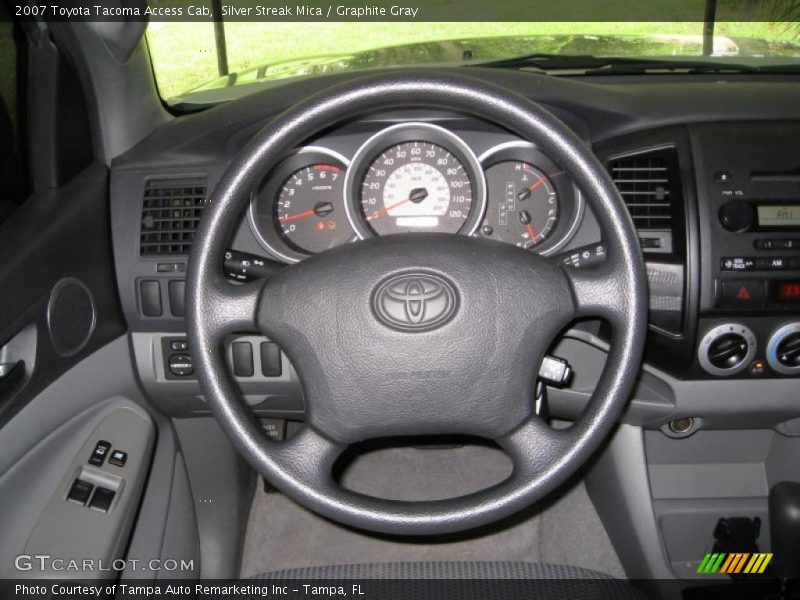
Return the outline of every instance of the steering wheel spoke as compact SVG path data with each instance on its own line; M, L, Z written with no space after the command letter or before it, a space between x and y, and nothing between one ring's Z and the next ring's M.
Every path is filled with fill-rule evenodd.
M541 475L547 471L553 463L562 458L573 440L569 429L563 430L552 428L544 419L537 415L532 415L518 427L506 435L495 440L508 455L511 459L514 467L514 476L527 480Z
M606 263L591 268L583 269L566 266L561 267L566 275L572 291L575 303L575 318L592 317L602 317L616 326L625 321L631 308L627 300L627 287L618 269Z
M261 279L241 284L233 284L219 278L209 283L207 287L210 293L209 301L200 308L203 312L203 317L216 338L221 341L226 336L234 333L259 331L258 316L261 299L267 280Z
M276 446L275 455L276 461L282 464L288 473L292 474L296 480L311 483L321 487L330 487L336 485L332 475L334 463L348 446L333 441L313 427L307 424L301 431L288 441Z

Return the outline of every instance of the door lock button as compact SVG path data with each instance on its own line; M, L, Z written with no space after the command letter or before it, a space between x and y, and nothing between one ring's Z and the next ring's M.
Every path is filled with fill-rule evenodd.
M109 460L109 464L119 467L124 467L127 460L127 453L121 450L115 449L111 454Z

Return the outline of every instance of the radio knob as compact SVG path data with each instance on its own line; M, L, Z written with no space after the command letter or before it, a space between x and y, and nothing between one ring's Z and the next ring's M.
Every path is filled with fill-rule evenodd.
M718 215L720 223L724 229L733 232L742 232L748 230L755 224L756 216L753 206L748 202L743 200L731 200L722 205L719 210Z
M710 374L720 376L729 376L741 372L753 360L756 350L756 338L752 331L744 325L733 323L727 323L715 327L706 333L702 339L698 351L698 361L703 369Z
M791 323L782 327L774 333L767 347L767 358L768 362L773 369L780 373L789 375L796 374L800 374L800 323Z

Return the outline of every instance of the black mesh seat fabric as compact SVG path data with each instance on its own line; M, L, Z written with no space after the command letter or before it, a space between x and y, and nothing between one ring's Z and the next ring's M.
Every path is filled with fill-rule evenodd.
M320 580L330 581L332 586L336 580L373 580L362 586L367 598L415 600L429 599L476 600L536 599L577 600L613 599L622 600L645 599L645 595L627 581L615 579L605 574L573 566L519 562L458 561L454 562L405 562L318 566L283 570L259 575L250 581L294 580L299 581L316 581L318 585L324 585Z

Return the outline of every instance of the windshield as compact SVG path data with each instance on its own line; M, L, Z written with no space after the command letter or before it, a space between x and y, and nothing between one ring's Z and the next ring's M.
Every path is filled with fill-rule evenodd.
M236 95L260 88L252 84L263 84L290 77L385 66L455 63L473 64L532 54L568 56L680 58L703 57L742 63L750 59L761 64L800 62L800 29L795 22L719 22L714 24L712 37L704 36L704 22L565 22L461 22L439 23L415 22L228 22L218 24L193 22L151 22L148 28L147 36L158 87L163 98L173 103L185 100L198 92L236 89ZM218 101L226 98L224 94L217 94Z

